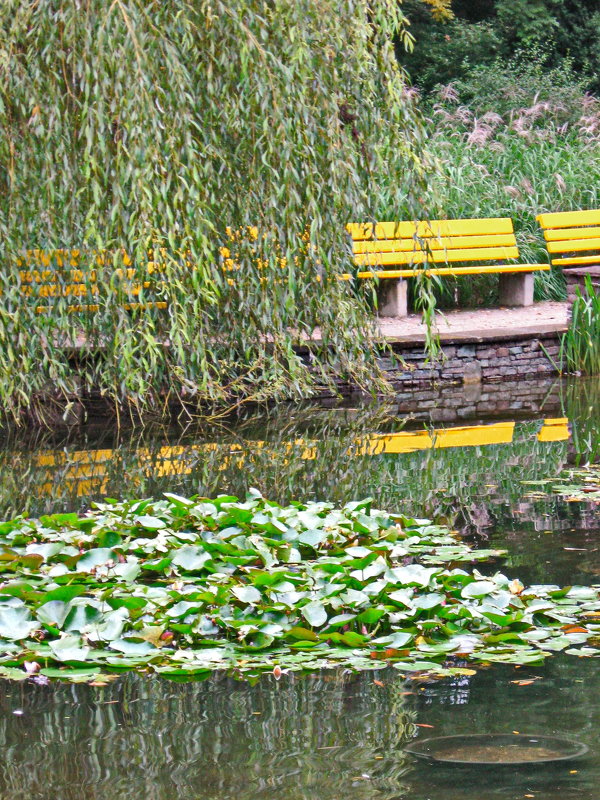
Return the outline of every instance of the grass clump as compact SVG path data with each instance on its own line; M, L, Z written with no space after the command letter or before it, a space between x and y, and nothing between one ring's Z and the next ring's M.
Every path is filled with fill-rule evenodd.
M98 674L138 668L173 677L209 674L211 670L229 670L238 675L344 666L356 669L375 669L385 661L402 671L421 671L440 675L465 672L453 659L459 655L474 662L537 663L556 650L591 656L600 651L583 645L600 630L593 616L600 607L598 588L543 586L528 587L499 573L485 575L467 564L501 556L499 551L472 550L445 527L373 509L368 499L337 508L327 503L276 505L253 490L243 502L232 496L190 499L168 494L163 500L101 503L85 515L63 514L32 520L18 518L0 526L4 582L0 588L0 676L23 679L41 672L44 679L93 680Z
M568 372L589 376L600 375L600 297L595 291L590 276L586 276L584 291L577 289L576 296L571 309L571 318L569 328L562 341L561 351L563 359L563 368Z

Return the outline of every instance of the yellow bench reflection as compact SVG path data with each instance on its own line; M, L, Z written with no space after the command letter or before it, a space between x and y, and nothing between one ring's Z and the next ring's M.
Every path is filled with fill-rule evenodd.
M483 425L376 434L358 440L347 451L348 457L363 456L394 455L430 449L472 447L512 443L516 422L510 421ZM56 490L56 472L61 472L60 484L76 484L76 495L81 496L104 492L109 478L108 468L118 452L111 449L96 449L70 452L59 451L40 453L35 459L36 466L46 468L39 494L47 495ZM191 473L199 456L220 450L226 452L220 468L225 469L237 461L240 468L245 460L244 446L236 443L224 444L205 443L196 445L167 445L155 451L142 447L134 453L138 467L154 478L160 478ZM544 419L536 439L541 442L567 441L569 437L568 419L564 418ZM316 459L317 448L314 443L298 439L278 445L277 450L305 460ZM271 443L264 441L252 442L252 448L259 450L268 448Z

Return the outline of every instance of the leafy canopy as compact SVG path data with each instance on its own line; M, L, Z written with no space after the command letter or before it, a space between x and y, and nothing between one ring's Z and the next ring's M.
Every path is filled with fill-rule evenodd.
M376 218L381 201L399 217L414 216L413 199L422 174L420 123L395 57L394 41L405 36L404 18L396 0L275 0L209 0L133 0L33 3L8 0L0 5L0 129L0 401L15 414L41 396L69 395L81 379L84 389L99 389L117 402L130 401L146 409L163 394L223 403L234 395L259 399L304 395L316 383L344 373L366 388L377 381L372 323L359 294L336 276L353 268L345 223ZM309 367L292 348L317 330L320 343ZM66 251L45 263L33 249ZM77 358L82 342L92 350L93 358ZM381 190L382 176L395 175L393 187ZM133 260L128 274L123 253Z

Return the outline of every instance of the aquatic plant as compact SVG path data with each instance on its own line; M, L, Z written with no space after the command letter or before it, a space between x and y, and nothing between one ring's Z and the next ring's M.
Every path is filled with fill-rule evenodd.
M586 274L584 291L577 289L575 298L571 310L571 317L569 327L561 342L561 351L564 371L588 376L595 375L600 375L600 297L594 289L590 276Z
M170 494L163 499L99 504L85 515L61 514L33 520L18 518L0 525L0 569L6 578L0 589L0 676L21 679L40 673L45 677L92 681L99 673L141 668L172 677L208 674L212 670L229 670L238 675L338 667L372 670L389 663L402 672L426 672L437 675L471 672L453 661L456 656L477 663L535 664L559 649L585 657L600 651L584 644L600 633L598 587L524 586L496 571L492 576L459 565L501 557L502 551L471 549L444 527L374 509L368 499L337 508L327 503L277 505L253 491L243 502L232 496L190 499Z
M596 503L600 501L600 467L591 465L581 468L572 468L564 470L558 477L547 479L543 481L527 481L525 485L539 486L543 491L562 496L568 501L576 502L581 501L589 503Z

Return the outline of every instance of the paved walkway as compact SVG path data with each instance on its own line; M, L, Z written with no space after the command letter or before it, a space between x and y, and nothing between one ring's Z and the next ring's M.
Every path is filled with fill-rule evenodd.
M473 341L551 333L564 331L567 327L568 304L563 302L542 302L529 307L511 308L501 308L451 311L436 314L436 328L441 340L466 340ZM404 319L388 318L379 318L380 330L388 340L405 343L422 342L425 337L425 329L420 315L412 315Z

